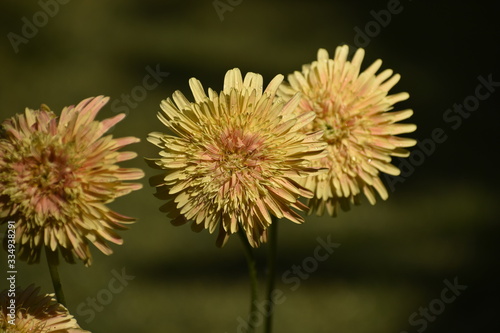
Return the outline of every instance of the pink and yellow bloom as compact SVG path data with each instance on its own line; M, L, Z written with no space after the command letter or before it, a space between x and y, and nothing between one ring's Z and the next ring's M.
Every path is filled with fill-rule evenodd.
M89 333L89 331L81 329L74 317L68 311L65 307L57 302L52 294L39 295L40 288L31 285L25 289L17 289L14 293L7 290L0 292L0 332L11 333ZM12 309L11 300L15 300L15 305ZM15 293L13 297L8 295Z
M4 132L0 138L0 219L4 222L15 221L18 258L29 263L39 262L41 248L47 247L52 251L59 251L68 262L73 262L75 256L87 265L92 264L88 243L92 243L102 252L109 255L113 252L106 242L122 244L122 239L114 230L124 230L134 219L118 214L105 206L116 198L141 188L141 184L124 182L144 177L140 169L119 167L116 163L134 158L137 154L133 152L118 152L123 146L140 141L135 137L114 138L110 135L103 136L109 129L124 118L124 113L103 121L96 121L95 116L108 101L107 97L101 96L84 100L77 105L64 108L59 118L44 105L38 111L27 108L24 112L4 121L2 125Z
M150 182L157 188L157 196L168 201L161 209L168 212L174 225L180 225L192 220L192 230L199 231L206 229L212 234L218 227L219 233L217 245L222 246L230 235L242 228L252 246L256 247L266 240L267 229L272 222L271 216L288 219L296 223L303 223L303 218L294 209L301 211L308 210L299 200L300 196L309 197L313 194L298 184L296 179L317 173L318 169L310 167L310 162L324 156L325 143L319 142L322 132L305 133L300 130L309 124L316 115L312 112L294 115L294 111L299 101L299 96L293 98L286 104L275 96L277 90L283 79L281 75L276 76L263 92L263 76L250 72L243 78L238 68L226 72L223 90L218 94L210 89L205 93L200 82L194 78L189 81L195 102L189 102L179 90L161 103L161 111L158 116L161 121L174 135L169 135L157 132L151 133L148 140L162 149L159 158L148 160L151 166L165 171Z
M408 157L410 152L404 148L416 145L415 139L398 137L397 135L414 132L416 125L397 123L408 118L414 113L411 109L392 111L394 104L407 99L409 95L405 92L389 95L389 91L400 79L399 75L388 69L376 74L382 63L379 59L361 73L361 65L364 55L364 49L358 49L350 62L348 58L348 46L341 46L336 49L334 58L330 59L327 51L323 49L318 50L318 60L304 66L301 72L296 72L288 76L288 84L283 84L277 93L286 100L290 99L299 91L302 95L297 111L299 115L305 113L314 112L317 117L302 130L307 131L324 130L323 142L328 144L328 155L320 160L312 161L312 166L329 168L329 172L307 177L301 184L313 192L314 196L309 202L311 209L321 215L326 209L330 215L335 215L338 208L349 209L350 204L358 203L362 192L373 205L376 201L376 191L383 200L388 198L388 193L380 178L381 171L390 175L400 175L400 170L391 163L393 157Z

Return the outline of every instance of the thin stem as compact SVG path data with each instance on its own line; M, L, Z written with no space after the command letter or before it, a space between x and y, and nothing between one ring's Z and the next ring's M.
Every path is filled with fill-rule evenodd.
M248 333L252 333L255 332L255 321L256 315L258 311L257 307L258 293L258 285L257 276L256 263L252 248L249 243L244 231L240 228L238 233L242 242L244 249L245 257L247 262L250 280L251 288L251 302L249 320Z
M272 325L274 310L274 305L273 294L275 287L276 265L277 249L278 223L278 219L273 216L272 218L272 222L269 228L268 252L267 273L267 285L266 296L268 307L268 311L265 322L265 333L272 333Z
M47 259L49 270L51 277L56 297L57 301L62 305L66 306L64 295L60 278L58 270L58 251L50 251L49 247L45 246L46 257Z

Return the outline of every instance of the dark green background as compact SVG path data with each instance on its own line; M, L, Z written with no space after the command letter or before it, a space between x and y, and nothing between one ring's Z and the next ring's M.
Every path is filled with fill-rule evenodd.
M155 172L147 168L141 157L156 157L157 149L146 141L148 132L165 130L156 118L160 101L179 89L189 96L188 79L195 76L207 87L220 91L226 70L234 67L263 74L266 84L277 73L287 74L314 60L319 46L328 49L332 55L337 45L344 43L355 45L356 27L362 30L374 18L370 12L385 9L389 1L356 2L298 1L243 1L220 19L211 1L69 1L16 53L6 35L11 32L21 35L24 16L30 21L41 8L38 2L3 0L0 5L0 119L46 103L56 112L87 97L105 94L116 100L142 83L148 65L170 73L157 88L151 91L112 132L117 136L138 136L143 142L129 147L141 156L126 165L145 169L144 188L111 204L118 212L139 218L129 231L121 232L126 244L112 247L116 253L108 257L94 250L94 264L89 268L66 264L60 269L70 309L83 327L93 332L237 332L238 317L247 315L249 295L246 268L239 240L234 236L223 250L214 247L215 235L191 233L189 226L173 227L158 209L161 203L146 182ZM280 222L278 287L285 292L286 301L276 308L275 332L416 332L421 326L411 326L408 317L440 296L446 278L469 287L430 324L425 332L477 332L498 330L498 221L498 106L498 90L482 103L456 130L442 119L446 110L475 92L479 75L498 81L498 12L479 1L462 3L454 1L401 1L401 11L366 44L365 67L378 58L403 77L392 92L409 91L411 99L397 105L397 109L414 108L415 114L411 120L419 126L413 137L420 140L428 139L435 128L442 128L448 137L401 183L397 183L388 201L371 206L367 202L338 217L309 218L302 227L286 221ZM280 275L312 254L319 238L328 236L342 246L293 292ZM89 315L82 313L87 297L95 297L123 267L134 279L88 323ZM47 267L44 262L31 267L19 262L18 284L24 285L34 282L48 292L52 291ZM99 119L111 118L118 110L109 104L100 112ZM265 249L258 249L259 269L263 278ZM2 251L0 267L5 267L5 255Z

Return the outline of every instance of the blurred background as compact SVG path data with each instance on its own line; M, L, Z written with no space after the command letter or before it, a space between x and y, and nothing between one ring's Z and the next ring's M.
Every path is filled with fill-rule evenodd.
M194 76L206 87L221 90L225 72L232 68L261 73L267 84L277 73L287 74L314 60L318 47L326 48L332 55L339 44L366 48L365 68L377 59L403 77L391 92L409 91L410 99L396 105L396 109L413 108L416 114L410 120L419 126L413 137L425 143L439 127L447 139L429 148L416 147L404 178L384 178L390 190L390 198L371 207L367 201L335 218L310 216L302 227L286 221L280 222L277 288L284 292L284 301L276 307L275 332L296 332L472 332L498 329L499 267L497 258L499 247L498 173L493 152L498 153L498 109L499 83L490 84L490 96L477 100L478 77L500 83L498 11L485 2L425 1L256 1L246 0L170 1L148 0L97 1L55 0L25 1L3 0L0 5L0 120L45 103L57 112L90 96L107 95L112 99L97 117L102 120L124 111L128 115L113 131L113 136L139 136L142 142L129 147L141 156L122 165L145 169L144 188L117 200L111 206L119 212L139 219L123 233L124 246L113 246L114 254L108 257L93 248L94 264L90 266L62 264L61 274L69 308L84 329L94 332L238 332L239 318L246 318L249 304L249 289L246 266L239 238L233 237L222 250L215 247L215 235L191 232L189 226L173 227L159 209L161 201L155 198L146 178L157 173L146 166L142 157L157 157L158 149L146 141L148 132L165 130L156 117L160 101L179 89L191 97L187 81ZM342 244L309 274L293 284L281 275L314 254L319 238ZM46 292L53 291L44 259L40 265L18 264L18 286L35 282ZM463 285L449 305L441 299L447 283ZM264 279L265 247L257 251L260 278ZM125 274L120 292L112 292L109 282ZM465 102L468 106L464 117L447 110ZM145 88L143 80L151 71L159 74ZM1 250L0 267L5 267L6 253Z

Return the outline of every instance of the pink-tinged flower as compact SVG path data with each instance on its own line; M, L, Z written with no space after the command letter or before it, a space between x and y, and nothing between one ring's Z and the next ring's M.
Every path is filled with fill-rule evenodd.
M394 104L409 97L408 93L400 93L388 95L389 90L401 79L399 75L388 69L376 74L382 63L380 59L376 61L364 71L359 73L364 54L364 49L357 49L352 61L348 61L348 46L337 47L334 59L330 59L326 50L322 49L318 50L318 60L308 65L303 66L302 72L297 71L288 77L289 84L283 84L277 93L286 100L291 98L299 91L302 95L297 112L302 113L316 112L317 117L303 130L308 131L324 130L323 141L328 144L328 156L320 160L313 161L313 166L329 168L329 172L309 177L301 184L315 193L309 203L311 210L320 215L324 213L325 207L330 215L336 215L339 206L345 210L353 203L358 204L362 192L372 205L376 202L375 191L385 200L389 195L379 176L380 171L391 175L400 175L400 170L391 164L391 157L407 157L410 153L404 148L416 145L415 139L401 138L396 135L414 132L417 126L410 124L401 124L397 122L407 119L413 114L413 110L391 111Z
M118 167L117 163L134 158L137 153L117 151L122 147L140 140L133 137L115 139L110 135L102 135L126 116L121 114L103 121L94 120L97 113L108 101L107 97L100 96L86 99L77 105L64 108L59 118L44 105L38 110L26 109L24 114L19 114L3 122L4 133L0 139L0 218L3 222L15 220L17 257L30 263L38 262L41 250L44 246L53 251L59 250L67 262L74 262L74 255L88 265L92 264L88 243L92 243L106 255L113 253L106 241L122 245L122 239L114 230L124 230L134 219L118 214L105 206L116 198L142 188L141 184L124 182L144 177L140 169Z
M322 132L302 133L301 129L312 121L315 116L313 112L297 116L293 114L300 96L293 98L286 104L274 96L283 79L281 75L276 76L264 91L262 75L248 72L243 80L239 69L228 70L225 77L223 90L218 94L210 89L206 95L200 82L194 78L189 81L195 102L189 102L179 90L173 94L173 98L162 101L159 119L175 135L168 135L156 132L150 134L148 141L161 148L160 158L149 160L150 165L166 171L151 180L152 185L157 186L157 196L168 201L161 209L168 212L174 225L180 225L192 220L192 229L197 232L207 228L210 233L219 228L218 246L222 246L230 236L242 227L251 245L255 247L266 241L266 230L272 222L271 215L280 218L286 218L296 223L302 223L303 219L293 208L303 211L308 208L298 201L299 196L309 197L313 195L292 179L314 174L319 170L310 167L310 161L323 157L326 144L319 142Z
M40 288L32 285L23 290L18 288L15 291L5 290L0 293L0 332L11 333L89 333L91 332L81 329L77 322L64 306L58 303L55 299L53 294L39 295Z

